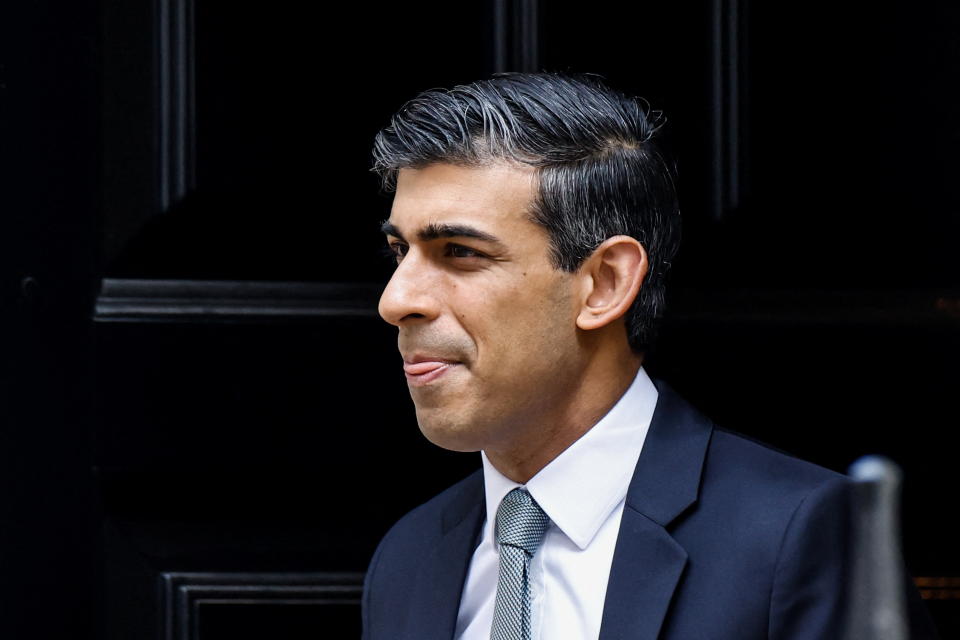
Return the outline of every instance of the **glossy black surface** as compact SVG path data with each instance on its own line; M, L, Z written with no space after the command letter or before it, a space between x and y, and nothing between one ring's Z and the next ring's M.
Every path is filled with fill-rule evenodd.
M904 545L911 570L923 576L960 576L960 556L952 532L960 315L956 103L960 15L950 2L857 9L821 2L794 7L728 0L690 3L540 3L536 24L495 34L494 3L315 7L294 4L243 7L204 0L149 3L39 2L6 4L0 15L0 606L0 636L73 639L151 637L163 628L162 575L171 572L263 573L362 572L379 537L399 515L476 467L477 456L440 451L421 439L406 391L392 330L375 317L376 292L390 274L377 228L390 209L367 165L370 139L397 107L421 89L484 77L495 69L498 42L516 48L514 34L537 26L539 68L598 72L667 113L667 139L680 167L685 240L674 274L670 314L648 366L721 424L840 471L863 453L887 453L905 468ZM161 97L159 7L194 7L188 51L196 62L189 124L191 195L163 211ZM198 620L202 640L268 628L355 634L357 605L329 609L260 603L206 608ZM936 600L931 607L947 638L957 631L957 600ZM388 490L365 496L370 477L389 478ZM173 289L128 283L147 279L171 280ZM226 282L199 292L181 280Z

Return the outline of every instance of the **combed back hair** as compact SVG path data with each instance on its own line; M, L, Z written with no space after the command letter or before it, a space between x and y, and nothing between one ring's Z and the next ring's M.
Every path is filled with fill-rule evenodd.
M642 99L630 97L605 85L598 77L547 73L511 73L453 88L427 90L405 104L376 136L373 152L373 170L379 174L387 191L395 189L398 171L403 168L422 168L436 162L478 167L498 162L519 163L536 167L539 189L529 212L533 221L547 229L551 245L551 259L555 267L573 273L603 241L618 234L636 238L648 253L649 271L625 319L631 348L642 353L652 344L664 305L665 279L679 244L680 227L679 208L672 170L654 141L663 118Z

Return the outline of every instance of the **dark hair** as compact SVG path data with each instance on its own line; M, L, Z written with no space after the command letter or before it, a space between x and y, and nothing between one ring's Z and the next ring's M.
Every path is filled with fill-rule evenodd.
M658 319L663 312L665 279L680 240L679 207L671 168L652 139L663 121L660 112L652 112L646 102L611 89L595 76L576 76L550 73L526 74L506 74L446 90L427 90L403 106L375 138L372 169L381 176L385 189L394 190L398 170L442 162L471 166L500 161L517 162L537 167L539 191L531 210L531 218L549 232L553 264L572 273L606 238L622 234L637 238L647 252L651 269L625 319L631 348L640 352L652 344Z

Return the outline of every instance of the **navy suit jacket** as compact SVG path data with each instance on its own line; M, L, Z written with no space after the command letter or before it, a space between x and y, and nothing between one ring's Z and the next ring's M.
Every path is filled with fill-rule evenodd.
M841 639L846 600L850 482L845 476L797 459L716 427L664 384L658 383L659 399L626 499L605 599L599 640L727 640ZM382 540L371 562L363 589L364 640L452 640L463 585L485 516L483 474L479 471L403 517ZM935 637L921 611L915 611L915 638Z

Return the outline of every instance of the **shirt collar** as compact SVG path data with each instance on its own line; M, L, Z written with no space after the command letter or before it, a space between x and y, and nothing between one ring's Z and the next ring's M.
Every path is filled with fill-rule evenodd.
M658 393L642 366L630 387L602 419L528 481L525 487L557 527L582 550L587 547L604 522L625 497L650 424ZM487 517L483 538L493 541L493 524L500 502L507 493L520 485L504 476L493 467L486 455L482 451Z

